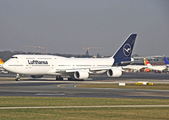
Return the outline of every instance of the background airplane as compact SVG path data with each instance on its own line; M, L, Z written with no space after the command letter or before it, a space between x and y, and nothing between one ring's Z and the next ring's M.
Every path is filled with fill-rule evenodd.
M8 71L5 71L2 66L3 66L4 63L0 57L0 73L8 73Z
M165 68L166 70L166 66L165 65L161 65L155 66L151 65L147 59L145 57L144 60L144 64L147 65L147 69L158 71L162 72Z
M164 58L165 64L168 69L169 66L169 62L167 58L165 56Z
M0 57L0 69L4 63Z
M69 58L57 56L47 55L15 55L3 64L3 68L9 71L17 74L16 79L16 80L20 80L20 78L19 74L23 74L30 75L33 77L38 78L43 77L43 75L54 75L56 76L56 80L63 80L63 76L69 76L69 80L76 80L87 79L90 75L95 74L100 74L106 72L109 77L119 77L122 75L122 71L121 66L125 64L125 65L130 63L132 59L131 60L131 56L135 41L137 34L131 34L123 43L113 56L109 58Z
M128 65L122 68L125 69L130 69L134 72L140 72L141 69L147 68L147 65Z

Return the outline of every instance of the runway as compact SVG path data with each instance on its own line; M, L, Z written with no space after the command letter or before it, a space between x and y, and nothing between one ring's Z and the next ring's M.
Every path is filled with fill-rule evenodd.
M156 83L169 83L169 74L153 73L125 73L122 77L118 78L110 78L105 75L106 74L102 75L92 76L92 79L90 79L83 81L57 81L53 80L56 78L52 77L48 77L40 79L30 79L26 77L21 81L3 81L4 76L1 76L0 87L0 96L25 96L46 97L90 97L109 98L152 98L165 99L169 99L169 90L151 90L131 89L118 89L110 88L106 89L100 88L78 88L75 86L79 84L94 83L101 83L99 84L106 83L117 83L121 82L130 83L134 83L138 81L146 81Z

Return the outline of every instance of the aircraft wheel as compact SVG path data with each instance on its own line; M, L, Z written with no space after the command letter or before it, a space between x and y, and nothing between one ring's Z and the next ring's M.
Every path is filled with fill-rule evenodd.
M59 79L63 81L63 77L59 77L61 78Z
M63 77L59 76L56 76L56 80L60 80L63 81Z
M20 81L20 78L16 78L15 81Z

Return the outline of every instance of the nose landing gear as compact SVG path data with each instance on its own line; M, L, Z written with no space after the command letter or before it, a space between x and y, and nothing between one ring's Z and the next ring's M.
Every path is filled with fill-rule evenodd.
M20 76L21 75L17 74L16 75L15 81L20 81Z

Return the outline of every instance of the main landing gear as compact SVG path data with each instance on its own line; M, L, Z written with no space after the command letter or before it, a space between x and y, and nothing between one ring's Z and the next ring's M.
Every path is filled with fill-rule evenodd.
M69 81L83 81L83 79L77 79L72 76L71 76L66 79ZM63 77L60 76L56 76L56 81L63 81L64 80Z
M21 75L17 74L16 75L15 81L20 81L20 76Z
M64 78L60 76L56 76L56 80L58 81L62 81L63 79Z

